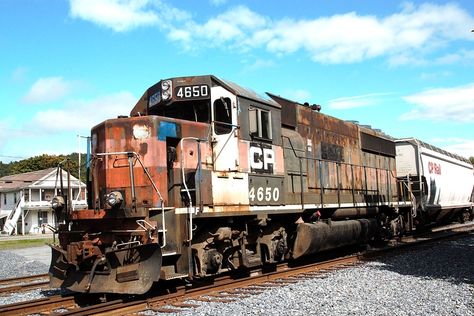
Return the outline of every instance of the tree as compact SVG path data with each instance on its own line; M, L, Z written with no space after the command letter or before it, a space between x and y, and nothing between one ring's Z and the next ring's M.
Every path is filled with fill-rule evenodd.
M469 159L472 165L473 164L474 166L474 156L471 156Z
M51 168L56 168L61 163L63 170L69 170L74 177L78 178L78 168L79 164L78 159L79 158L78 153L72 153L68 155L51 155L45 154L6 164L0 163L0 176L22 173L41 170ZM86 179L86 155L81 153L81 179L84 183Z
M0 162L0 177L2 177L10 174L10 170L11 166L10 164L11 163L5 164L2 162Z

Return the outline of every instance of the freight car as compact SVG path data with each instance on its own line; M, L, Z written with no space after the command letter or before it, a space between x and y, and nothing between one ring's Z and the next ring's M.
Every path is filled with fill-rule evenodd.
M396 140L396 152L397 174L400 179L405 179L405 181L411 189L414 196L416 214L414 218L416 226L426 226L432 223L446 222L456 219L462 222L471 219L472 215L474 187L473 166L469 160L436 147L414 138Z
M194 280L228 271L271 265L283 260L291 260L320 251L400 234L413 228L414 206L411 179L397 178L395 141L380 132L322 114L319 106L299 103L271 94L266 99L234 83L212 76L193 76L162 80L145 91L128 116L108 120L92 128L89 191L89 209L73 211L66 195L53 198L53 206L61 223L57 229L59 244L52 245L51 286L66 288L75 292L140 294L148 291L155 282L178 279Z

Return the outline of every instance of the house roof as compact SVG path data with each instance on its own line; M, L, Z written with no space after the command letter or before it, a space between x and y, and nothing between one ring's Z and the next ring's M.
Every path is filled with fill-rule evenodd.
M55 187L56 174L57 168L49 168L41 170L6 176L0 178L0 192L6 192L13 191L29 187ZM75 177L71 176L71 181L73 182L73 186L77 186L78 181ZM63 169L63 182L65 185L66 178L66 174ZM59 178L57 181L59 182Z

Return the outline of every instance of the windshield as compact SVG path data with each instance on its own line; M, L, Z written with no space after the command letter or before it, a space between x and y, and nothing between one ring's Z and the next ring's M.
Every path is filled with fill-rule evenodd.
M169 105L163 106L155 107L149 110L149 115L156 115L166 117L186 120L206 123L210 122L210 100L194 100L192 101L185 101L175 102Z

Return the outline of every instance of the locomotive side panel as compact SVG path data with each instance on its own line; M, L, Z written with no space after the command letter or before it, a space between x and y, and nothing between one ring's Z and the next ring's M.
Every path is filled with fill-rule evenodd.
M247 203L255 210L259 210L258 206L275 206L285 204L284 195L285 189L283 180L284 170L284 162L283 151L281 145L282 140L281 121L281 112L280 107L276 104L269 104L243 97L238 97L239 119L239 131L241 150L240 155L247 156L247 169L242 170L248 173Z
M397 200L397 185L395 173L395 148L394 143L373 130L360 128L356 125L322 114L304 106L297 106L298 120L297 132L301 135L304 146L305 169L307 175L303 172L304 183L308 183L305 203L344 206L368 206L375 203L388 204ZM294 169L294 164L290 168Z
M309 191L307 200L319 204L334 204L339 202L345 203L353 200L352 189L355 185L360 185L362 180L353 177L352 169L348 164L360 165L360 153L357 126L312 110L309 107L297 106L298 120L298 125L297 130L306 142L306 159L305 163L308 168L308 181Z

